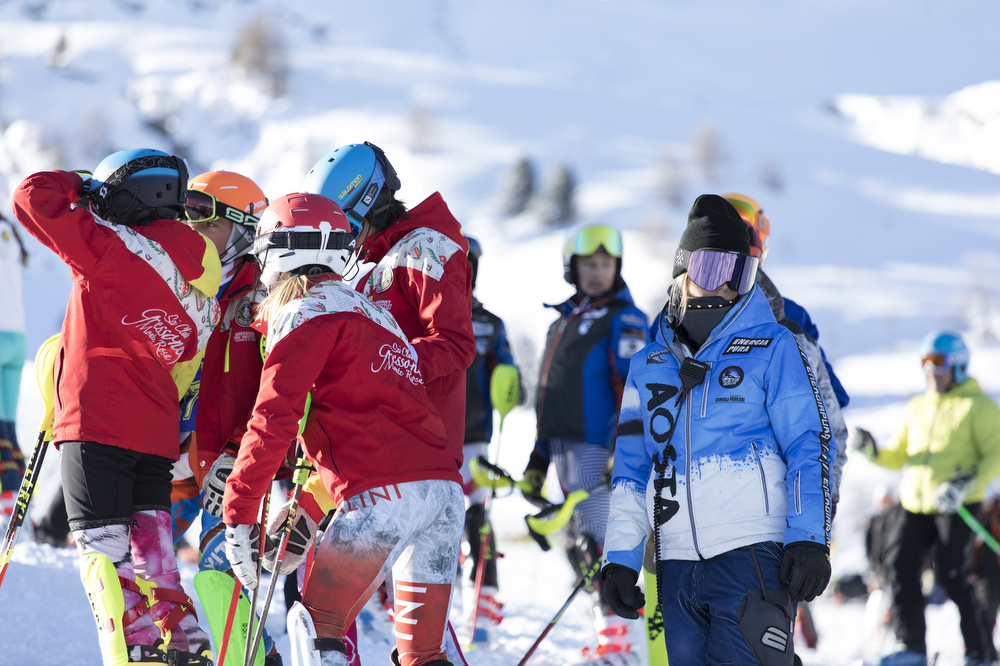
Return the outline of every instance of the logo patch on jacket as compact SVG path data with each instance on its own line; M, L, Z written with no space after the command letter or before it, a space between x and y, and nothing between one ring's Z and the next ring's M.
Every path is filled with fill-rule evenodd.
M663 357L672 355L668 347L660 350L650 352L647 356L646 361L647 365L658 364L664 364L667 362Z
M236 307L235 316L236 323L241 327L248 328L253 324L254 320L252 305L248 296L246 296L241 299Z
M379 276L379 280L377 285L375 285L375 291L380 294L385 292L393 283L393 271L391 267L387 267L382 270Z
M756 348L768 348L773 340L773 338L752 338L734 337L722 354L745 354Z
M729 366L723 370L719 377L718 381L721 387L727 389L733 389L737 387L742 383L744 376L743 370L737 366Z

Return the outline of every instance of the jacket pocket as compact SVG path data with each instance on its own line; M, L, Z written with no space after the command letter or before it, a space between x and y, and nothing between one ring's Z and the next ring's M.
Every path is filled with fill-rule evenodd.
M757 464L761 485L761 489L764 507L764 515L770 515L770 510L766 476L764 468L756 442L750 442L755 460Z
M801 515L802 511L801 504L800 490L801 480L801 470L796 472L794 487L794 499L796 515Z

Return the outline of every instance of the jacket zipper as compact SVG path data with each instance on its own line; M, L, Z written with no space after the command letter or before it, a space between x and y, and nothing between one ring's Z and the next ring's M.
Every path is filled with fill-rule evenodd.
M751 445L758 468L764 504L765 515L770 515L769 497L768 495L766 479L766 475L756 442L751 442Z
M690 401L687 401L687 411L685 427L686 470L686 489L689 517L692 533L694 547L700 559L705 559L700 550L693 507L692 478L692 451L690 434L692 409Z
M937 406L934 410L932 420L928 432L930 436L927 439L926 447L927 445L926 454L922 462L922 466L927 467L932 454L931 449L931 442L933 438L933 430L938 413L938 409ZM919 484L917 490L919 497L919 505L922 509L924 506L924 499L923 484Z
M65 358L65 352L64 348L60 347L59 352L59 371L55 383L55 389L56 395L60 408L64 407L61 398L61 380L63 373Z
M703 397L700 414L701 418L705 418L707 407L707 400L710 380L711 378L711 374L712 362L706 362L708 367L703 385Z
M801 470L796 472L796 476L794 486L794 491L795 509L797 515L801 515L802 511L801 507L800 488L801 474Z

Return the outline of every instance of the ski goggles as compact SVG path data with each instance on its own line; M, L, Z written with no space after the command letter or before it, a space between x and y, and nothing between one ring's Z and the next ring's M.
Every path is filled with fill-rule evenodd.
M592 255L602 248L609 255L616 258L621 258L623 254L623 246L621 232L613 227L602 225L583 227L570 239L564 254L571 254L581 256L588 256Z
M759 263L759 258L734 251L704 249L691 252L679 250L674 264L686 268L689 278L697 285L707 291L714 291L728 283L740 295L747 293L754 284Z
M205 223L221 219L226 219L236 224L240 224L254 229L260 220L253 215L219 201L212 195L204 191L187 189L184 208L186 219L194 223Z
M939 375L944 374L949 370L951 366L946 356L942 354L927 354L921 360L921 366L924 371L931 371L935 374Z

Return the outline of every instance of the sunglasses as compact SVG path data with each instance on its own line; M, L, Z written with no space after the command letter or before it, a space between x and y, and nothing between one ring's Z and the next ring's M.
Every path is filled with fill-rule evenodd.
M214 196L203 191L187 189L184 208L186 219L191 222L198 223L206 223L220 219L224 219L255 229L259 221L257 217L217 200Z
M950 368L947 358L941 354L931 354L924 356L921 360L921 366L925 371L930 370L935 374L945 374Z
M730 251L705 249L691 252L687 260L687 273L692 282L707 291L715 291L729 282L738 294L742 295L748 292L754 283L760 260L755 256Z
M584 228L577 232L571 242L572 254L580 256L588 256L592 255L602 248L609 255L616 258L621 258L623 254L622 237L618 229L607 226L591 226Z

